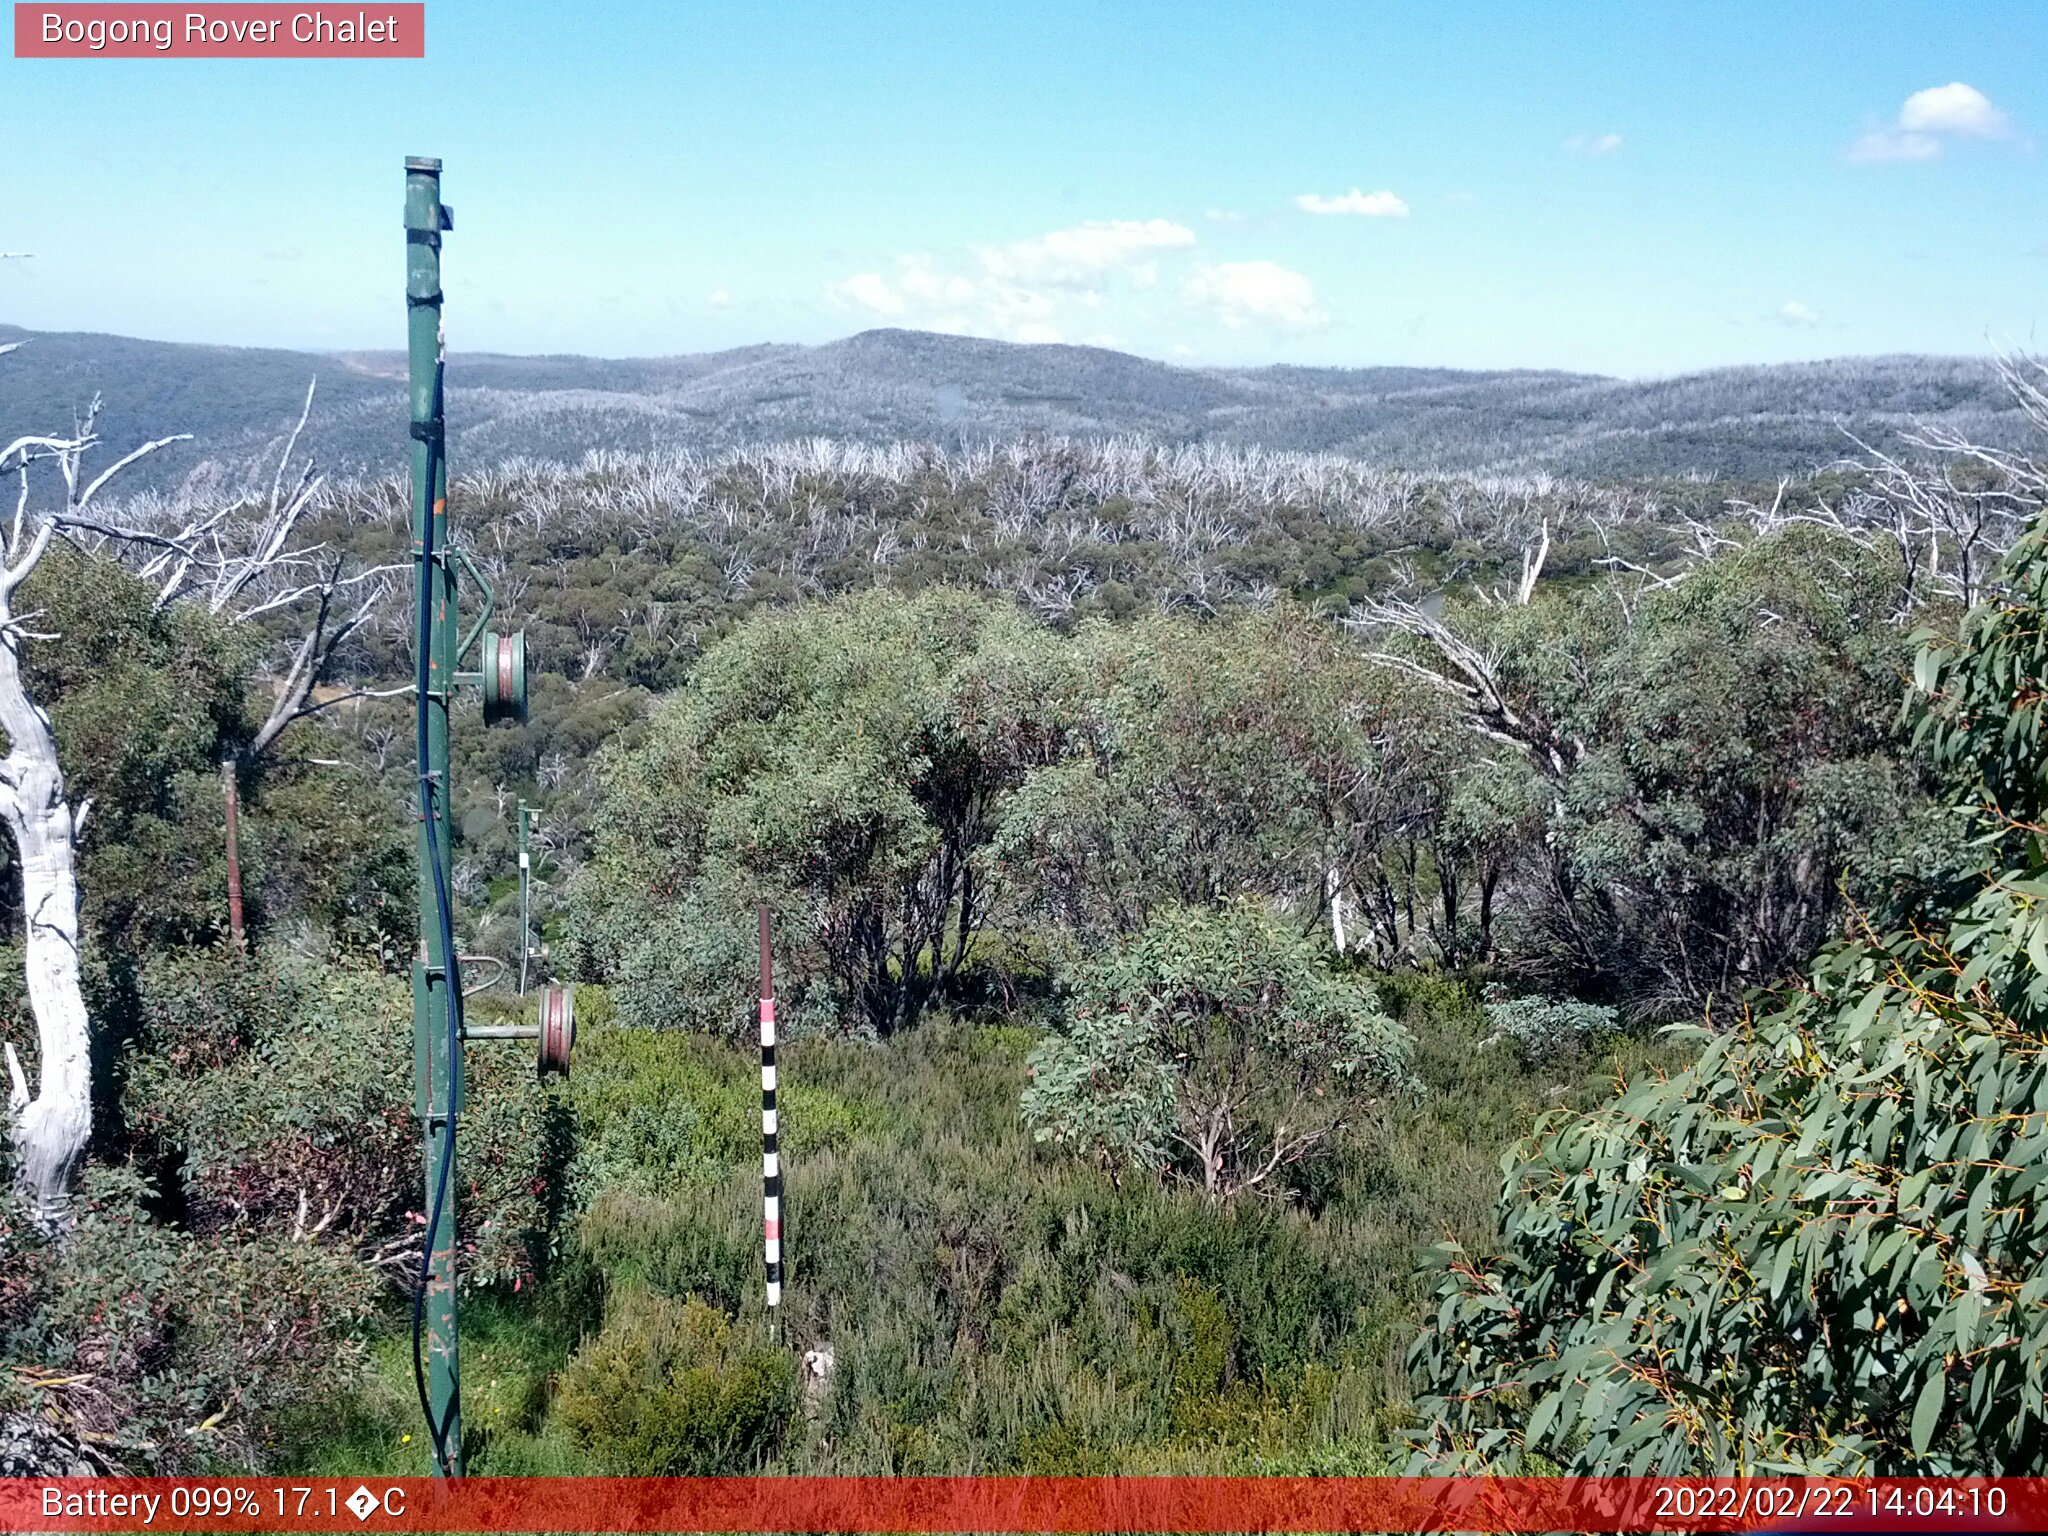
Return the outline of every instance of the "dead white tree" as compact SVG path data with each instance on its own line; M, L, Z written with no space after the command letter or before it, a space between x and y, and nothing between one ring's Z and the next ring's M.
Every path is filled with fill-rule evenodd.
M307 616L282 673L274 679L274 701L251 741L250 756L263 754L291 723L359 694L313 700L314 690L330 673L340 648L367 623L388 590L396 564L349 572L346 556L323 542L299 542L300 528L322 503L324 480L311 461L296 465L297 446L310 417L316 385L309 385L300 416L288 435L267 490L256 490L217 505L196 507L182 499L132 502L117 522L69 517L66 530L89 536L157 587L156 606L194 600L228 623L244 625L290 610Z
M17 476L20 489L0 571L0 724L9 747L0 764L0 813L15 843L25 923L24 962L26 988L37 1031L36 1083L33 1093L13 1041L3 1046L10 1082L8 1105L16 1190L32 1223L45 1233L57 1233L67 1224L74 1180L91 1134L90 1024L82 990L76 845L91 804L69 801L50 717L29 694L22 667L22 645L29 639L55 640L28 627L36 615L17 613L16 596L66 525L88 513L100 492L123 470L179 438L156 439L131 452L89 482L81 483L81 457L94 441L90 420L70 437L23 435L0 450L0 477ZM66 493L62 509L30 513L28 466L39 460L55 460L65 474ZM0 355L22 344L0 345Z
M1887 451L1844 431L1861 455L1838 464L1857 480L1840 499L1788 504L1784 480L1768 508L1736 501L1729 510L1758 538L1802 523L1815 526L1864 549L1890 548L1901 572L1893 622L1905 624L1930 600L1947 600L1967 609L1986 595L2005 556L2048 504L2048 475L2037 449L2015 450L1988 446L1951 427L1935 423L1900 433L1901 451ZM2048 434L2048 370L2038 360L2000 355L1994 363L2004 387L2036 433ZM1687 557L1690 565L1738 542L1688 521L1698 547Z
M1534 547L1525 547L1522 556L1522 572L1517 587L1515 601L1518 606L1527 606L1531 601L1551 547L1551 530L1549 517L1542 519L1539 542Z
M1531 752L1555 774L1583 753L1583 744L1555 733L1543 722L1530 719L1516 706L1500 676L1500 655L1460 633L1442 618L1442 597L1419 602L1405 598L1375 598L1356 603L1342 621L1346 628L1378 641L1401 635L1420 645L1424 659L1379 645L1367 653L1375 663L1418 680L1456 701L1471 728L1487 738ZM1545 514L1534 538L1522 546L1520 574L1511 598L1497 590L1474 591L1483 606L1527 606L1532 602L1552 545L1551 519Z

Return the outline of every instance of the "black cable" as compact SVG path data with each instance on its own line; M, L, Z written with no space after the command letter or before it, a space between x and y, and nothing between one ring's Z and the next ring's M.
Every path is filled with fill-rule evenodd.
M456 969L452 910L444 874L433 805L434 785L429 765L429 702L436 516L433 501L446 441L437 433L427 439L425 483L427 504L423 517L416 674L416 736L420 807L433 875L438 933L444 965L447 1039L446 1109L440 1138L439 1159L413 1309L412 1349L415 1384L437 1465L442 1475L453 1475L447 1437L447 1425L435 1419L427 1384L424 1356L425 1307L435 1244L444 1212L453 1159L460 1074L459 990ZM434 381L434 422L441 421L444 359L437 357ZM430 1117L433 1109L430 1091L427 1108Z

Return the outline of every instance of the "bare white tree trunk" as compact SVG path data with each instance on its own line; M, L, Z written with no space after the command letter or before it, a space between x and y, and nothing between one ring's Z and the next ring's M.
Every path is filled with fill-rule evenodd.
M0 448L0 474L19 477L19 492L0 564L0 730L7 737L7 753L0 761L0 817L12 835L22 881L25 983L39 1039L34 1092L12 1041L4 1044L15 1189L31 1222L53 1236L68 1224L73 1185L92 1133L91 1037L82 981L75 843L90 806L69 804L51 721L29 694L21 669L21 646L26 639L57 640L31 631L15 608L16 592L38 565L59 527L77 517L120 471L177 438L145 444L81 487L82 455L93 443L98 400L72 439L25 435ZM31 518L27 467L37 459L55 459L65 483L65 510ZM0 346L1 355L22 344Z
M17 1191L31 1220L46 1233L60 1230L68 1218L72 1183L90 1137L92 1125L89 1022L82 991L75 858L76 834L82 817L67 801L50 720L27 694L19 666L22 629L13 612L13 592L40 558L54 525L46 522L0 576L0 724L10 748L0 763L0 817L12 833L21 874L25 929L26 985L38 1035L37 1086L32 1096L12 1042L4 1047L10 1076L9 1105Z

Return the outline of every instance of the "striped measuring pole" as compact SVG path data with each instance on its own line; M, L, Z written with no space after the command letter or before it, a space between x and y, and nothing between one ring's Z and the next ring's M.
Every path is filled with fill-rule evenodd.
M782 1287L781 1201L782 1185L779 1155L775 1047L775 1005L772 971L770 915L767 904L758 904L759 938L759 1009L761 1052L765 1274L767 1307L771 1332L776 1330Z

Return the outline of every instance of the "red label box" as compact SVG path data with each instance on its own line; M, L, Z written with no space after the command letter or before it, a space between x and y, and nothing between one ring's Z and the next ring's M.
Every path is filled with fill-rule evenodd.
M2048 1479L1637 1478L972 1477L770 1477L710 1478L419 1478L0 1479L0 1533L143 1533L148 1536L235 1532L428 1536L432 1533L950 1533L1174 1533L1185 1536L1238 1532L1827 1532L1828 1536L2023 1531L2048 1529Z
M100 3L14 4L14 50L16 58L424 58L425 4L359 2L355 4L311 4L238 3L197 5Z

